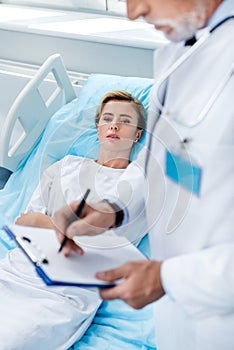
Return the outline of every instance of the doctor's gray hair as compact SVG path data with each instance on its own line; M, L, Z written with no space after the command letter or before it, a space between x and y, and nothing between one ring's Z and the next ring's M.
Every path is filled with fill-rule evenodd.
M95 123L98 124L99 122L102 111L106 103L113 100L120 101L126 101L132 103L134 107L138 114L138 121L137 128L140 129L145 130L146 124L146 113L143 104L136 98L126 91L122 90L113 90L104 95L97 109L95 119Z

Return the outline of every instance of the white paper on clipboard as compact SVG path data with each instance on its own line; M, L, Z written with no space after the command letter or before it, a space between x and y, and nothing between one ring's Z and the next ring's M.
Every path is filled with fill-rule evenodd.
M84 254L80 256L73 251L69 257L64 257L62 253L58 253L60 245L54 230L14 225L4 226L4 229L12 239L15 239L17 243L35 266L37 272L47 285L69 285L87 287L108 287L110 285L95 278L95 272L107 270L120 266L126 262L145 259L144 255L124 237L117 236L112 232L93 237L80 237L76 239L84 250ZM42 263L45 258L49 263Z

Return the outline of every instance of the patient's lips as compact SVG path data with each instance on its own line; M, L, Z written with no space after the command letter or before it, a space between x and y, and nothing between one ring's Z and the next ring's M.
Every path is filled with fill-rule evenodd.
M107 137L108 139L115 140L119 140L120 139L118 135L114 133L110 133L112 134L108 134Z

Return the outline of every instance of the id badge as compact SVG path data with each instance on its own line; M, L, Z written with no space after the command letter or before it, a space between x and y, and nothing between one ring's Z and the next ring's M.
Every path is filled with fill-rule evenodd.
M199 196L200 192L202 172L202 169L190 158L186 155L185 157L185 152L169 152L167 149L166 153L166 157L165 172L168 177L175 182L181 186L185 188L197 196Z

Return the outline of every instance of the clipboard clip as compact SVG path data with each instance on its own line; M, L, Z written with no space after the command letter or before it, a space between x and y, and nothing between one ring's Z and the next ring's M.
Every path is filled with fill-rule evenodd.
M40 266L40 264L49 264L49 261L42 252L40 248L35 244L27 237L25 236L21 236L23 237L17 237L15 238L19 246L21 246L21 247L25 253L30 259L34 264Z

